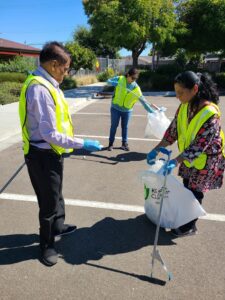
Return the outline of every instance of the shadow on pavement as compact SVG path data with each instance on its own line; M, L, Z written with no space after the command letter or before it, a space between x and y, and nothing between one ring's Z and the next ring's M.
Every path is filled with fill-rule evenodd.
M137 251L142 248L154 244L154 240L156 227L150 222L144 214L133 218L118 220L110 217L106 217L90 227L77 229L73 234L63 237L55 243L60 257L64 259L66 263L73 265L78 265L85 264L94 267L104 269L107 271L115 272L130 276L145 281L164 286L165 282L155 278L151 278L147 276L135 274L112 268L91 263L88 261L100 260L106 255L113 255ZM36 234L12 234L0 237L0 265L8 265L29 260L39 259L39 236ZM175 245L173 238L170 234L165 232L164 230L160 230L158 245Z
M136 278L140 280L145 281L150 283L159 285L164 286L166 283L166 281L161 280L157 278L144 275L134 274L136 273L131 273L119 270L112 268L106 267L104 266L91 263L85 263L85 265L86 265L97 268L106 270L107 271L118 273L129 276Z
M59 241L58 245L60 252L67 263L80 265L90 260L99 260L105 255L113 255L121 253L126 253L138 250L144 247L154 244L155 231L156 229L155 225L150 222L144 214L136 217L122 220L117 220L111 217L107 217L98 222L91 227L77 229L74 234L66 236ZM171 235L163 230L160 230L158 245L174 245L173 238Z
M145 281L154 281L153 279L143 275L138 275L110 268L92 264L87 261L100 260L106 255L114 255L122 253L126 253L136 251L142 248L150 245L154 245L154 241L156 228L147 218L144 214L136 217L122 220L117 220L110 217L105 218L88 228L81 228L76 230L74 234L63 238L59 241L57 246L62 258L68 263L74 265L86 264L91 266L105 269L109 271L117 272L138 278ZM173 237L168 233L163 230L160 230L158 245L176 245L173 241ZM156 282L155 283L160 284L160 282Z
M8 235L0 236L0 265L5 265L12 264L33 259L37 259L39 254L39 246L37 245L32 245L38 243L39 243L39 236L36 234L10 234L12 235Z
M120 163L135 161L138 161L145 160L147 156L146 153L134 152L130 151L121 153L115 156L113 156L113 152L106 152L111 155L110 157L106 155L101 154L102 152L103 151L95 152L91 153L85 150L81 149L75 151L71 154L67 156L71 159L74 159L83 160L101 163L114 165ZM103 148L104 151L108 148ZM105 159L103 160L99 160L100 157L100 159Z

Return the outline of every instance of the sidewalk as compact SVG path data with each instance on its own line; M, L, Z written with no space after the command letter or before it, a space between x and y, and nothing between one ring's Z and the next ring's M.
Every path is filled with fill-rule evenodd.
M0 105L0 121L1 119L0 128L0 151L4 150L12 145L21 141L21 133L19 117L18 110L18 102L17 102L6 105ZM64 93L67 101L68 101L69 107L71 114L73 114L80 109L96 100L92 100L92 94L101 91L105 83L95 83L90 85L81 87L74 89L65 91Z
M0 128L0 151L4 150L12 145L21 141L21 132L19 119L18 108L18 102L6 105L0 105L0 121L1 119ZM78 87L78 88L65 91L64 93L65 97L68 102L71 114L73 114L81 109L97 100L96 98L92 98L93 95L101 91L106 84L105 82L99 82L90 85ZM166 91L168 92L144 92L143 95L146 96L174 96L174 92Z

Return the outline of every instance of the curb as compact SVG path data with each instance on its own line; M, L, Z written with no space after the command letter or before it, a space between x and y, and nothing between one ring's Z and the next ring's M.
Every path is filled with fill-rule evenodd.
M143 95L146 96L161 96L168 97L172 97L176 96L176 93L173 91L158 91L154 92L143 92Z

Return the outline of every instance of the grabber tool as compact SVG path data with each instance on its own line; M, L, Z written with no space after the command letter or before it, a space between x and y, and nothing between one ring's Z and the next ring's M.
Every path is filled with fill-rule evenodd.
M25 164L25 162L23 162L20 166L9 179L0 190L0 194L2 193L13 180L23 168Z
M164 180L162 188L162 191L160 199L160 207L157 222L156 232L155 234L154 245L152 254L151 271L151 277L153 277L154 266L155 260L158 260L161 264L163 268L166 272L167 274L168 280L171 280L173 277L172 273L168 271L168 269L160 254L159 250L157 249L158 243L159 233L161 216L164 198L166 189L166 185L168 173L167 166L170 160L171 155L172 151L170 151L162 147L160 147L159 150L161 153L167 155L167 160L165 160L165 171Z

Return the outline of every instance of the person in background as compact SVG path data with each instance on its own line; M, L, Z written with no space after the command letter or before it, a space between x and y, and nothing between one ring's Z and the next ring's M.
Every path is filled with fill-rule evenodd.
M71 60L70 55L64 47L58 41L45 44L40 54L40 65L34 73L28 76L22 88L19 103L19 109L20 121L22 129L23 149L30 179L38 200L39 210L40 236L41 260L46 266L52 266L57 263L58 256L55 247L55 236L59 236L72 233L76 229L75 225L64 224L65 216L65 205L62 193L63 169L63 154L70 153L75 149L84 149L90 151L96 151L102 149L98 141L75 138L74 136L72 122L68 109L68 105L59 86L70 67Z
M223 181L223 175L225 167L224 136L221 126L220 111L218 106L219 98L215 84L207 74L195 73L191 71L186 71L176 76L174 83L176 95L181 103L176 113L174 118L161 141L147 156L147 162L152 165L158 153L159 147L167 147L177 141L179 150L179 155L175 158L169 161L167 168L169 174L173 168L179 165L179 171L178 175L182 177L184 186L192 192L197 200L201 203L205 193L209 190L221 188ZM171 233L178 237L195 234L197 232L196 223L196 219L178 228L172 229Z
M122 140L122 149L126 151L130 151L128 144L128 125L132 112L134 104L139 100L144 107L148 112L153 112L155 106L148 103L142 95L140 88L136 82L138 78L138 72L136 68L131 68L126 74L125 76L118 76L108 79L107 83L111 84L111 85L116 87L114 94L112 98L111 111L111 126L110 130L108 150L112 152L116 133L120 120L121 118Z

